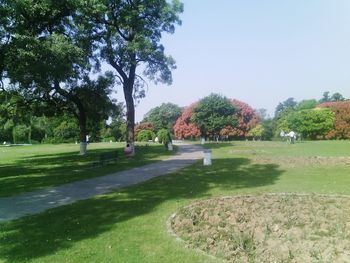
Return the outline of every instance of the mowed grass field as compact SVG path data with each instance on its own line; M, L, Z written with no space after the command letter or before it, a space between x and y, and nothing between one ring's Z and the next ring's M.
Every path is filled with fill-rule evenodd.
M100 176L146 164L165 158L173 153L167 151L163 145L159 144L141 144L137 145L136 154L134 158L126 158L123 152L124 143L93 143L88 145L88 152L87 156L79 156L79 145L69 144L47 145L49 144L8 147L0 146L0 197L9 196L21 193L40 189L45 187L54 186L79 180ZM111 153L117 151L118 157L117 161L110 162L102 166L99 163L101 154Z
M167 224L169 217L181 208L197 200L246 194L252 195L266 193L311 193L339 195L350 195L350 141L317 141L292 144L277 142L241 142L210 144L204 146L213 149L213 166L204 167L200 162L179 172L163 177L157 178L142 184L63 207L53 209L41 214L24 218L0 225L0 262L161 262L179 262L183 263L204 262L221 262L221 260L190 248L183 242L176 239L169 231ZM7 159L8 166L13 167L21 162L15 154ZM41 158L49 158L45 163L49 166L56 162L44 153ZM36 158L31 157L32 162L40 163L40 157ZM92 168L93 173L99 173L100 168ZM67 177L73 170L66 168ZM19 192L14 186L11 191ZM22 177L23 185L27 177Z

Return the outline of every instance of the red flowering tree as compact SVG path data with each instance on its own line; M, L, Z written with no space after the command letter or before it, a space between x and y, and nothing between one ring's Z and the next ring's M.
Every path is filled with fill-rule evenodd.
M174 126L174 133L175 137L179 139L196 138L200 136L201 134L199 129L195 124L191 123L192 110L197 104L197 102L196 102L187 107L180 117L176 120L176 122Z
M230 138L245 138L250 130L258 125L260 121L257 112L250 106L246 103L243 102L235 99L232 99L231 101L233 105L237 107L239 110L235 115L237 118L238 122L236 127L228 126L223 129L220 131L220 135L229 137Z
M328 108L329 108L333 111L335 116L334 125L334 129L331 130L326 136L327 139L350 139L350 100L345 101L329 102L328 102L320 104L319 107Z
M245 138L250 130L255 127L259 124L260 120L256 111L250 106L248 104L232 98L231 103L239 109L234 115L237 119L237 124L235 127L227 126L220 131L220 135L229 138ZM185 110L181 116L176 122L174 128L174 132L176 137L180 139L185 138L192 138L201 136L200 130L196 125L191 122L192 112L193 108L196 107L197 103L193 103Z
M139 132L143 130L148 130L154 132L155 130L153 124L149 122L143 122L145 123L140 123L136 125L135 126L134 132L135 136L136 139L137 137Z

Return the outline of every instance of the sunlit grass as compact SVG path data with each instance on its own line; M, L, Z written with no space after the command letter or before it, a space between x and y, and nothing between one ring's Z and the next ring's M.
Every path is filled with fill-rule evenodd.
M183 263L204 262L220 262L220 260L208 256L201 252L188 248L168 232L166 222L172 213L198 199L208 199L214 197L245 194L290 192L305 193L340 194L350 195L350 166L345 163L334 165L326 163L319 165L309 165L309 163L293 166L283 163L297 158L318 156L331 157L350 157L350 141L321 141L299 143L292 145L279 142L242 142L211 144L205 146L213 149L213 165L205 167L199 162L179 172L163 177L156 178L142 184L63 207L53 209L41 214L20 219L0 226L0 262L118 262L179 262ZM275 163L274 158L280 158Z
M53 186L75 181L88 178L96 177L142 165L159 160L168 156L173 153L166 151L163 145L157 144L141 144L136 147L136 155L132 158L126 158L123 152L124 143L96 143L94 144L89 144L87 157L78 155L79 149L79 145L71 144L18 146L14 147L0 147L0 196L8 196L45 187ZM118 151L118 158L115 162L111 162L106 165L101 166L99 162L102 153L107 153L113 151Z

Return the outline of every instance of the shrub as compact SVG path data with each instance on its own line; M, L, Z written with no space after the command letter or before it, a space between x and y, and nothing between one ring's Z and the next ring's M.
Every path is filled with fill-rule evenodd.
M72 142L76 141L79 137L79 129L77 125L73 122L71 122L63 121L59 126L54 129L54 141L58 143L59 142Z
M145 142L149 142L147 141L151 140L153 141L155 137L155 133L153 131L147 130L141 130L140 132L139 130L137 137L137 141Z
M141 132L143 130L148 130L153 132L155 131L152 123L146 122L144 123L142 123L135 125L134 131L135 133L135 137L137 140L139 132Z
M166 129L162 129L158 131L157 135L159 142L160 143L164 143L162 144L167 145L169 141L170 143L172 140L171 141L171 136L170 132Z

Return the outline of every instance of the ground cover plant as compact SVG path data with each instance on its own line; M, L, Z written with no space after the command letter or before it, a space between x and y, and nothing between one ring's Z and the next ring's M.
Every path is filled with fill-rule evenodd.
M164 150L163 146L159 144L139 144L136 148L140 151L132 158L126 158L122 150L126 143L97 143L89 145L89 151L87 156L81 156L76 153L79 146L74 144L42 145L19 146L13 147L0 147L0 197L14 195L23 192L31 191L46 187L58 185L79 180L100 176L146 164L165 158L173 153ZM99 162L101 154L112 152L118 151L118 157L117 161L101 166Z
M171 215L194 202L227 196L256 195L263 195L267 193L301 193L350 195L350 166L339 161L337 165L312 165L308 163L297 165L287 165L288 161L304 157L312 160L318 157L335 159L349 157L350 141L318 141L292 144L281 142L241 142L210 144L204 146L213 149L213 165L205 168L201 162L168 176L157 178L142 184L59 208L52 209L42 214L27 217L0 225L0 262L145 262L222 262L221 257L213 257L193 248L189 243L180 241L170 233L167 224ZM315 262L322 262L322 258L318 261L315 257Z

